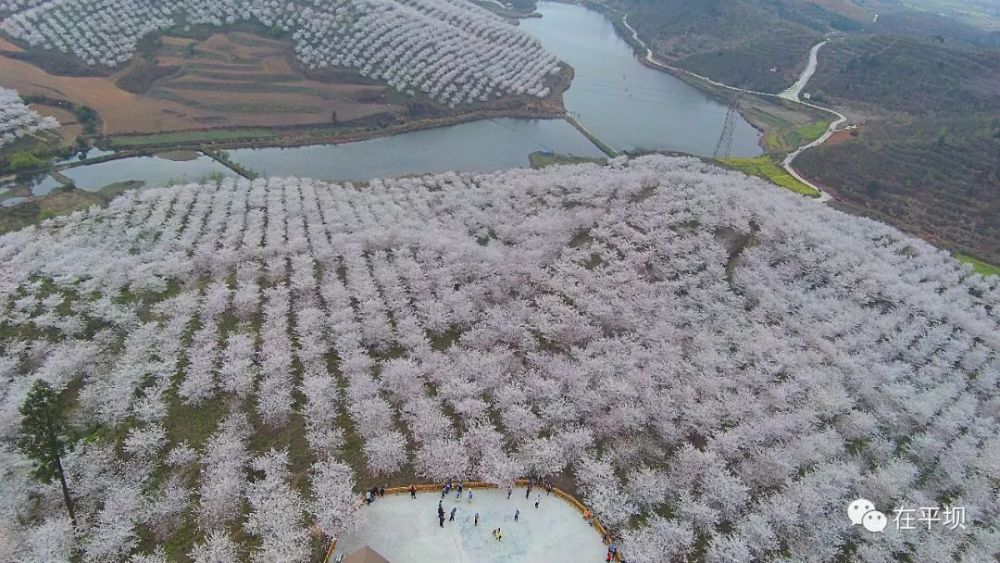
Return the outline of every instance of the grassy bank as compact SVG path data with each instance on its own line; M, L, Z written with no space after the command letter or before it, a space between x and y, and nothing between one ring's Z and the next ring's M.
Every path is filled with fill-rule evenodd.
M9 207L0 207L0 234L19 230L32 225L36 225L45 220L88 209L93 206L105 206L113 199L124 192L142 188L144 184L138 181L125 181L109 184L96 191L81 190L70 183L58 188L47 194ZM21 193L14 194L24 196L30 194L30 190L27 194ZM53 173L54 178L61 175ZM69 181L64 176L63 181Z
M959 253L955 255L956 260L965 264L970 264L975 272L985 276L1000 276L1000 266L996 265L980 260L969 255Z
M819 120L799 125L787 124L783 126L769 128L763 138L762 143L765 151L778 154L791 152L800 147L814 141L823 135L829 126L830 121Z
M215 129L171 132L158 134L125 136L115 136L109 141L112 149L125 149L149 146L184 145L207 142L234 141L252 139L258 139L278 137L281 133L277 130L265 128Z
M749 175L765 179L779 186L809 197L819 197L821 193L798 180L767 156L758 157L731 158L721 161L725 165L743 172Z
M606 162L605 159L582 157L571 155L537 151L530 154L529 158L532 168L543 168L549 166L564 164L597 163L602 164Z

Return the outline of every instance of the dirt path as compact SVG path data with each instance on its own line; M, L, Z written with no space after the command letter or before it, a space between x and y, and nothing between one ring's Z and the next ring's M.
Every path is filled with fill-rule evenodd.
M847 121L846 116L834 110L800 100L797 91L794 98L786 97L784 92L780 94L750 90L744 90L745 93L766 97L786 99L792 102L833 114L836 118L828 127L826 132L816 140L799 148L791 153L782 161L781 166L798 180L819 192L821 196L816 200L823 203L832 199L822 188L800 175L792 166L795 158L805 150L821 145ZM649 65L660 68L672 73L680 73L692 77L720 88L737 91L741 89L657 60L649 47L639 37L637 32L628 22L628 13L622 17L622 23L631 33L633 41L645 50L645 60ZM815 70L816 54L825 41L812 48L810 52L810 63L805 71L813 70L806 76L800 77L801 84L799 91L805 87Z

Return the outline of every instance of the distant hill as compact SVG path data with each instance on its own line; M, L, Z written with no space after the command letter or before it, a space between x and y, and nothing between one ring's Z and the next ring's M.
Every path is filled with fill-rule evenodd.
M1000 51L951 46L926 38L866 34L850 36L831 42L822 53L818 70L809 86L816 100L841 106L870 108L877 113L858 134L845 142L804 153L796 163L801 172L827 186L851 205L947 246L970 252L997 264L1000 260L1000 117Z
M712 78L756 90L779 92L795 81L805 61L805 53L828 32L859 31L870 17L865 9L848 0L825 0L814 2L794 0L613 0L608 4L629 14L629 22L659 57L681 67Z
M919 233L943 246L957 248L995 262L1000 261L997 245L997 171L1000 161L995 119L1000 109L1000 32L889 0L613 0L608 4L629 15L628 20L657 56L672 64L728 84L776 93L792 84L805 64L809 47L827 37L831 41L820 51L817 72L805 89L820 105L833 105L864 126L859 133L831 146L807 152L795 164L808 176L822 182L854 208Z
M804 152L796 161L796 166L803 174L831 188L839 198L870 215L886 220L943 245L974 253L994 263L1000 263L1000 116L983 113L952 117L930 116L903 124L888 122L876 123L864 128L856 138Z
M832 41L821 51L820 64L807 90L819 92L841 103L860 102L889 110L922 114L933 113L958 113L988 111L1000 112L1000 50L979 49L946 45L932 39L890 35L855 34Z

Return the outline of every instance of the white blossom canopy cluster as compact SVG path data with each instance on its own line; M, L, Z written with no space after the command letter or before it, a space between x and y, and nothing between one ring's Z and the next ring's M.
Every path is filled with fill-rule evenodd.
M126 193L105 209L93 208L0 238L0 445L17 436L20 404L36 378L73 392L72 421L100 423L108 431L77 445L65 461L81 527L74 535L61 511L59 487L32 482L28 461L8 445L0 446L0 560L61 560L72 549L88 561L158 560L158 550L181 529L201 532L187 553L193 561L295 561L307 556L311 529L334 538L357 522L358 491L414 470L428 479L481 478L500 484L516 477L571 475L584 501L622 539L627 561L661 563L698 555L706 561L992 561L1000 551L1000 392L1000 287L939 251L880 223L846 215L696 159L653 156L595 165L395 179L355 187L294 178L244 180ZM891 518L894 508L964 507L964 528L926 527L873 534L850 524L845 507L858 496L871 500ZM231 535L238 525L253 541L244 546Z
M18 11L36 6L44 3L49 0L0 0L0 15L10 14Z
M384 80L392 87L412 95L419 91L452 106L510 95L548 96L547 77L559 71L559 63L536 39L488 11L466 0L282 0L245 2L241 0L55 0L17 12L0 24L1 30L35 47L70 53L90 65L114 67L129 61L142 37L184 22L223 26L243 21L256 22L291 34L298 58L310 68L350 67L367 77Z
M0 87L0 147L11 143L20 137L44 130L50 130L59 127L58 121L53 117L40 115L25 104L16 91Z

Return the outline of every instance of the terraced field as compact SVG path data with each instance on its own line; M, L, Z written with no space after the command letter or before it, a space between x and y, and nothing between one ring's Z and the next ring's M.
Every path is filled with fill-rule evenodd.
M230 127L288 126L332 123L335 111L338 121L356 120L380 113L405 111L403 107L388 100L387 88L347 72L338 74L336 81L310 80L293 62L290 43L266 39L242 32L216 33L204 40L164 36L148 56L136 58L125 68L109 76L59 76L47 73L28 62L0 55L0 70L4 84L17 90L23 95L36 95L82 103L97 110L104 122L102 134L109 135Z
M401 110L401 106L390 104L386 88L354 75L355 82L327 83L308 79L292 62L293 53L290 44L239 32L217 33L203 41L174 37L163 37L155 55L156 67L177 70L151 83L144 94L184 105L200 115L195 120L217 126L252 125L284 125L326 123L333 121L334 111L338 120L354 120L386 111ZM137 61L130 72L139 72L144 66Z

